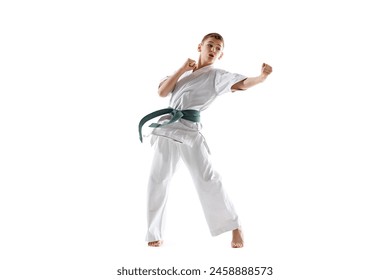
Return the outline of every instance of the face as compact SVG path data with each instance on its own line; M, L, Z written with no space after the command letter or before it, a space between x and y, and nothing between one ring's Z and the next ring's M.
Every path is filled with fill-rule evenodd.
M220 40L211 37L209 38L208 38L198 46L198 50L200 53L201 60L202 60L204 64L208 65L214 63L217 59L221 59L223 55L223 42Z

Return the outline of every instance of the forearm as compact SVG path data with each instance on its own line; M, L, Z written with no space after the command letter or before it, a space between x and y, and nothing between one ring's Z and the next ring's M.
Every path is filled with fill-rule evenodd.
M164 97L168 96L174 89L179 78L187 71L196 69L197 65L195 61L189 58L188 58L182 66L171 76L169 76L166 80L161 83L160 83L158 91L159 96Z
M245 90L250 88L261 83L266 79L268 75L262 74L261 75L254 77L249 77L233 85L232 89L235 90Z
M161 83L158 89L158 92L159 96L164 97L168 96L173 90L174 89L177 82L180 77L185 71L184 71L181 69L177 70L172 76L169 76L166 80Z
M269 65L265 63L263 63L262 66L261 74L259 76L246 78L246 79L239 82L238 82L231 87L232 91L239 90L245 90L250 88L258 84L263 82L268 76L268 75L272 73L272 67Z

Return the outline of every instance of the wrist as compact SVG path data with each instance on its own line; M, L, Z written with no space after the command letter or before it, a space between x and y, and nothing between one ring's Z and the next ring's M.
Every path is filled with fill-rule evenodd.
M268 76L268 74L264 73L262 73L259 78L260 78L260 81L263 82Z

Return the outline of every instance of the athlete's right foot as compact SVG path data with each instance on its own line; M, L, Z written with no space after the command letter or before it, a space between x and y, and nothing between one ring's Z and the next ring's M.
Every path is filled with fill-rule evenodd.
M153 247L158 247L162 246L163 242L162 240L158 240L156 241L148 242L148 246Z

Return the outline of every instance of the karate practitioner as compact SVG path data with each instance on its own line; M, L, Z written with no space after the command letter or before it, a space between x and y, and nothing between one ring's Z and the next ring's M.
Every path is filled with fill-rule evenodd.
M169 108L160 110L147 115L140 122L139 127L140 139L142 143L142 127L144 123L158 116L162 116L157 123L152 123L153 130L151 141L155 148L155 153L152 164L147 193L147 231L146 240L149 246L157 247L162 245L164 234L165 211L167 200L169 183L181 158L189 170L198 194L211 235L215 236L228 231L232 231L232 240L231 245L234 249L243 247L244 242L239 219L233 205L223 188L220 176L213 168L209 158L209 150L205 139L201 133L200 112L208 108L211 103L219 96L225 93L240 90L244 90L263 82L272 71L272 67L263 63L260 75L255 77L247 77L239 74L231 73L221 69L214 68L213 64L223 56L224 41L221 35L214 33L206 34L198 46L199 57L197 62L188 58L183 65L173 74L162 81L159 86L158 93L162 98L170 95L170 103Z

